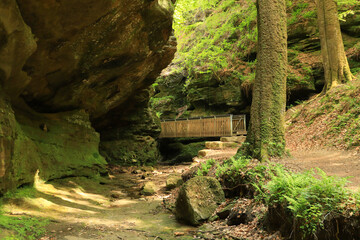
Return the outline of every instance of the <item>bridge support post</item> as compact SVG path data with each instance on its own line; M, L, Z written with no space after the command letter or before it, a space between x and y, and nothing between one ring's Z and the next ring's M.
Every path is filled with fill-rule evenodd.
M230 136L233 136L233 114L231 114L230 117Z

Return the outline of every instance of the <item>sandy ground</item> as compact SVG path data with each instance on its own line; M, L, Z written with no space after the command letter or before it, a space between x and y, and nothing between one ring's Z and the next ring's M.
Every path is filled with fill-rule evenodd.
M360 185L360 155L355 151L347 151L333 150L323 149L321 150L299 150L291 152L291 156L277 161L285 165L291 169L297 171L309 170L315 168L319 168L326 172L329 175L333 175L341 177L348 177L349 182L347 186L351 189L357 190Z
M197 229L178 223L174 215L163 206L163 201L170 196L170 192L166 191L165 186L166 178L171 174L180 174L195 165L210 158L220 160L229 158L235 154L238 149L211 150L205 158L195 158L193 163L175 166L159 166L155 169L147 168L140 169L115 167L111 169L110 180L96 184L87 178L69 178L46 183L37 178L35 186L37 190L36 198L23 199L9 202L5 207L6 212L15 215L28 215L50 218L51 222L47 229L48 233L40 240L69 240L102 239L107 240L164 239L168 240L175 239L185 240L194 239L193 235ZM311 150L303 151L297 150L292 152L292 156L278 161L296 171L319 167L329 174L344 177L354 176L350 180L349 187L356 190L360 183L360 156L354 152L329 150ZM156 183L159 189L156 195L147 197L140 195L141 186L147 181L152 181Z
M175 239L175 232L191 233L195 228L178 223L172 213L163 207L163 199L170 195L165 189L165 180L167 175L179 173L190 165L183 165L175 167L161 166L155 170L149 169L138 169L136 173L132 173L133 168L122 168L114 169L110 180L97 184L87 178L69 178L46 183L40 180L36 182L35 186L37 190L36 198L28 198L11 201L3 207L7 213L13 215L27 215L50 218L51 222L47 227L48 234L40 239L43 240L76 240L95 239L114 240L124 239L128 240L157 239ZM145 181L155 181L160 189L155 196L144 197L140 195L141 187ZM177 239L193 239L186 236Z

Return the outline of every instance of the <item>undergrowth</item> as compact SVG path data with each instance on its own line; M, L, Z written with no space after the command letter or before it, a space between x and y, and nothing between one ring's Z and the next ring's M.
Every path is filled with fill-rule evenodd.
M305 238L314 235L319 229L323 229L326 216L330 214L341 213L345 210L343 205L350 199L351 193L345 187L347 179L332 176L328 176L320 169L308 171L301 173L295 173L288 171L281 165L271 167L270 176L270 181L264 185L258 188L259 192L258 198L265 202L269 206L279 205L287 208L291 211L292 215L295 220L294 224L298 224Z
M36 190L32 187L24 187L16 190L7 192L0 200L0 231L3 232L1 229L6 229L12 234L9 236L2 236L4 240L33 240L37 239L46 233L45 227L51 222L48 219L36 217L24 216L14 216L10 215L3 210L3 206L6 200L13 199L34 198L36 194Z
M328 176L322 169L317 169L304 172L296 173L286 169L283 165L272 163L258 163L245 156L239 156L241 157L228 159L221 164L210 164L216 168L212 171L219 180L227 179L240 184L247 184L253 187L254 195L256 200L270 207L274 207L279 206L289 211L293 220L293 228L298 228L302 233L303 239L309 239L319 231L324 228L324 221L330 216L352 212L352 214L359 214L359 207L360 193L354 193L345 188L348 179L332 176ZM203 173L208 173L210 165L207 163L202 166L205 167Z
M197 171L197 176L206 176L211 168L215 165L216 161L214 159L210 159L208 160L204 163L202 163L200 168Z

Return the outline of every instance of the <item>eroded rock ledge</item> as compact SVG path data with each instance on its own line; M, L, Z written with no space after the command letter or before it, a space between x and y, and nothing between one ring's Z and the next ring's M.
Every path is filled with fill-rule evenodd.
M0 2L0 80L1 86L0 101L0 193L23 184L32 182L36 171L40 169L40 177L48 179L74 175L91 175L103 172L106 161L99 153L100 132L102 152L108 161L124 162L129 156L120 156L128 147L135 145L125 141L129 135L133 137L129 140L136 142L130 161L141 163L156 161L157 151L154 139L160 131L147 106L148 95L146 89L154 82L160 71L168 65L173 57L176 44L172 36L172 2L168 0L155 1L129 0L53 0L49 1L5 0ZM141 149L146 149L154 156L144 160L140 157Z

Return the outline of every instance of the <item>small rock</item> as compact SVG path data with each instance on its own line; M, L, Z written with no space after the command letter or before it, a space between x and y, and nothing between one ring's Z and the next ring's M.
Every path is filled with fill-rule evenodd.
M178 175L171 175L167 178L166 183L166 189L169 190L173 189L182 185L183 183L182 177Z
M142 173L142 171L137 169L134 170L130 173L134 174L138 174Z
M142 189L141 194L148 196L154 195L158 189L158 188L154 182L148 181L150 182L146 182Z
M125 168L121 168L117 171L120 173L128 173L129 171Z
M227 221L227 225L232 226L232 225L247 224L247 223L252 221L255 217L255 216L252 212L252 210L250 206L245 207L241 206L237 206L232 208Z
M211 150L207 149L202 149L204 150L200 150L198 153L198 157L201 158L207 156L208 154Z
M119 193L112 193L111 196L112 198L116 198L117 199L121 197Z
M224 148L223 143L224 142L216 141L212 141L210 142L205 142L205 147L208 149L222 149Z
M230 214L232 209L235 205L235 203L230 203L230 204L226 206L221 210L217 213L217 217L218 215L220 219L226 219L229 215Z
M150 172L154 171L154 168L151 166L145 166L141 167L141 170L144 172Z
M234 136L232 137L221 137L220 140L222 142L230 142L243 143L245 141L246 137L247 136Z
M177 236L183 236L186 234L183 232L174 232L174 235Z

